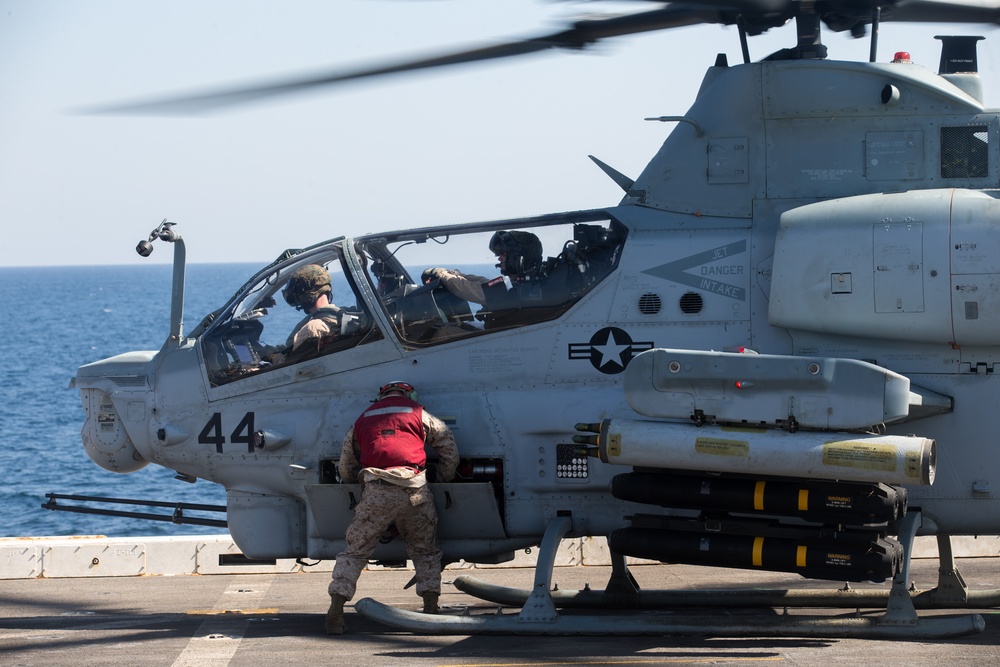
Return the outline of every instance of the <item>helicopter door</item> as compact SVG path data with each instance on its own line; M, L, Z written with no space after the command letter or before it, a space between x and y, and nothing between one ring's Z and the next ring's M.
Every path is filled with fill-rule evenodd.
M431 485L439 521L438 535L441 540L463 540L474 539L501 540L507 537L501 520L494 486L487 482L471 483L462 482L458 483L435 483ZM327 540L342 540L353 517L353 508L361 499L362 484L316 484L305 486L312 515L312 537Z

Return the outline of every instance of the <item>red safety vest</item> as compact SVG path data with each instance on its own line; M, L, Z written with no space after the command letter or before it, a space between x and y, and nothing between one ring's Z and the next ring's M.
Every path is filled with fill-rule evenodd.
M394 467L407 467L422 471L427 463L424 445L423 413L421 405L402 396L389 396L366 409L354 424L354 434L361 450L361 466L384 469Z

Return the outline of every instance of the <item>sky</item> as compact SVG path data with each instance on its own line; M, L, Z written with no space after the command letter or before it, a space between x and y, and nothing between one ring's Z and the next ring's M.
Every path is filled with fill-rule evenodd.
M336 70L441 53L550 32L582 13L649 5L559 3L540 0L272 0L148 0L0 0L0 217L5 238L0 244L0 266L93 265L172 261L163 243L144 261L133 249L164 217L175 222L186 243L188 262L269 262L286 248L303 247L333 237L414 227L508 218L615 205L623 192L586 157L591 153L634 179L654 154L674 125L644 121L645 116L682 115L690 107L705 70L722 51L734 65L742 60L735 28L710 25L611 39L583 52L550 51L503 61L379 79L196 118L81 114L88 108L300 74ZM1000 38L990 26L882 24L877 59L887 62L897 50L909 50L914 61L936 71L940 55L937 34L978 34L987 106L1000 105ZM868 60L869 41L824 31L831 59ZM795 42L793 24L749 41L754 60Z

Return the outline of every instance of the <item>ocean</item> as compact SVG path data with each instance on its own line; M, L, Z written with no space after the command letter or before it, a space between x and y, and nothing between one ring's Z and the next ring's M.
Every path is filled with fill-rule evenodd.
M85 418L78 391L67 388L78 366L125 352L160 349L169 331L172 268L168 263L124 266L0 268L0 434L0 507L0 536L104 535L114 537L207 534L226 533L224 528L174 524L160 521L73 513L43 509L47 493L54 493L218 505L225 505L225 489L203 479L193 484L176 480L172 471L152 464L133 474L114 474L95 465L85 453L79 436ZM184 332L190 332L206 314L220 307L262 264L192 265L187 268ZM170 515L171 509L115 506L119 509ZM224 519L224 515L184 512L193 516Z

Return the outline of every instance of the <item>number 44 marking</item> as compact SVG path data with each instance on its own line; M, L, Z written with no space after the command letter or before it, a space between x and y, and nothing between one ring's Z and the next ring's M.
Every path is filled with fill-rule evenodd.
M210 418L198 436L198 443L214 445L218 453L223 453L223 446L226 442L226 438L223 434L222 417L221 413L215 412ZM246 444L248 453L254 453L253 435L254 431L254 412L247 412L239 423L229 436L229 442L236 444Z

